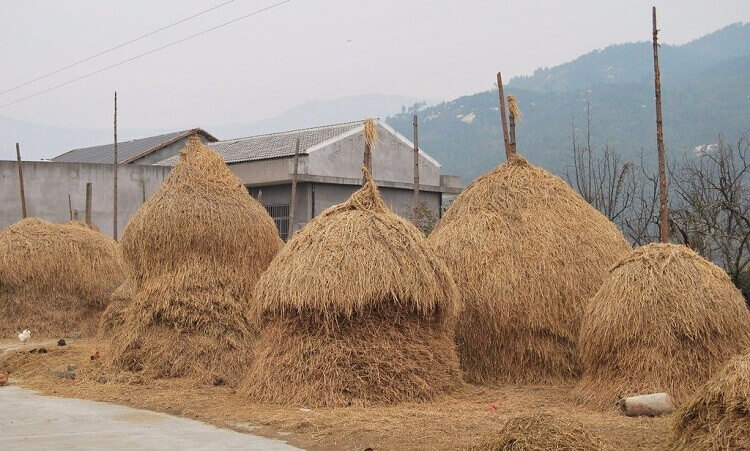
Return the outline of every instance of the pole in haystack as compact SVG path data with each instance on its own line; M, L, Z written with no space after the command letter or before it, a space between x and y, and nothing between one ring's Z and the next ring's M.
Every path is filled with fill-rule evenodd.
M660 72L658 56L658 34L656 14L656 6L652 7L652 24L653 46L654 68L655 101L656 117L657 145L659 172L660 200L660 240L663 244L669 242L668 201L666 169L666 160L663 132L663 130Z
M113 169L114 173L113 180L113 237L116 241L118 237L118 151L117 128L117 93L115 90L114 95L114 118L113 122L114 134L114 148Z
M505 100L501 72L497 72L497 81L499 93L500 111L501 116L502 132L503 140L506 154L506 158L510 158L512 151L509 142L508 126L507 122Z
M363 164L372 175L372 147L376 140L376 134L375 127L373 119L366 119L364 122L364 136L365 140L364 153ZM364 186L366 181L364 177L362 182Z
M20 197L22 214L22 218L27 218L27 212L23 174L22 164L20 152L20 147L19 143L16 143L16 149L17 163L19 179Z
M72 202L70 193L66 196L68 197L69 213L70 220L73 221L74 217L73 216Z
M414 164L414 184L413 207L413 219L416 226L421 229L421 221L419 209L420 174L419 173L419 156L418 133L418 115L413 115L413 142Z
M521 117L521 112L516 97L512 95L508 95L507 98L508 105L509 127L509 143L512 153L517 153L516 130L516 120L520 121Z
M299 136L295 141L295 151L294 155L291 188L290 214L289 219L289 228L287 236L287 240L290 239L293 234L295 229L296 213L297 191L298 167L300 143Z
M92 183L88 182L86 185L85 211L85 221L87 225L92 225Z

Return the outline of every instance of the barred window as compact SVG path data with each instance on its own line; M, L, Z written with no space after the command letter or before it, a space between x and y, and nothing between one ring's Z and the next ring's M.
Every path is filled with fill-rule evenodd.
M285 242L288 238L289 226L290 205L286 204L287 205L267 205L265 207L269 214L274 220L280 236Z

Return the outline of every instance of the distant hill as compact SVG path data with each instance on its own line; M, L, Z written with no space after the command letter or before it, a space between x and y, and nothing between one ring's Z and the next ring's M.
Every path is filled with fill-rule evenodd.
M650 156L655 146L653 91L653 64L651 44L645 42L615 45L586 54L570 62L551 68L539 69L531 76L513 78L505 89L506 93L518 96L524 116L517 129L519 151L536 163L562 174L568 161L569 138L572 118L581 119L586 100L590 99L594 124L594 140L600 145L607 143L628 158L635 158L642 147ZM706 143L715 141L718 133L735 138L742 132L750 132L750 24L734 24L681 46L663 46L660 55L664 107L665 141L672 156ZM501 147L497 92L493 89L420 110L420 143L442 163L446 172L460 175L466 183L505 159ZM403 134L411 136L411 115L396 114L388 118L388 122Z

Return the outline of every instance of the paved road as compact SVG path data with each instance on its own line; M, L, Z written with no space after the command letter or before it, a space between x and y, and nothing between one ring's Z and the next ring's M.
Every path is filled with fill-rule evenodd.
M0 387L0 450L66 449L85 450L95 449L202 450L238 449L249 450L292 450L297 449L279 441L219 428L200 422L159 413L99 402L65 398L43 396L29 390L14 386Z

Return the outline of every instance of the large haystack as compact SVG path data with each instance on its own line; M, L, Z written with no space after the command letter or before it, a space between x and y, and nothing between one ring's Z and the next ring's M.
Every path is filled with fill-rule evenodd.
M457 290L446 267L427 245L422 235L413 225L394 214L384 204L369 173L365 170L366 184L345 203L332 207L313 220L286 245L260 279L252 308L253 317L261 327L254 361L239 390L241 394L257 401L310 406L336 406L384 404L410 400L419 401L432 399L461 385L461 377L453 339L453 328L459 305Z
M0 231L0 334L6 336L20 330L28 329L36 336L62 335L74 332L93 332L100 313L106 306L110 294L123 280L123 272L116 256L118 243L101 233L79 223L55 224L36 218L27 218Z
M675 449L723 450L738 449L750 450L750 354L733 357L724 368L709 379L697 392L694 397L676 412L675 417L671 445Z
M609 267L631 249L615 226L577 194L563 180L517 156L511 156L510 160L471 183L453 203L428 240L448 263L463 297L465 307L456 327L457 346L462 367L470 382L549 382L568 379L577 375L576 343L580 319L586 302L598 289Z
M576 398L581 402L602 408L611 408L619 397L657 392L668 392L678 405L710 376L724 365L729 357L750 347L750 314L740 293L723 270L684 246L669 244L651 244L636 249L616 265L589 304L582 322L579 347L584 374L575 391Z
M485 439L471 449L501 451L530 451L553 450L582 451L598 451L606 448L601 439L588 431L581 422L545 411L519 415L509 419L498 433L491 437Z
M273 221L263 207L250 196L238 178L229 171L220 156L193 137L180 153L180 160L153 196L133 215L124 232L121 243L122 256L133 287L122 286L121 294L127 307L124 313L110 312L113 322L122 322L121 326L114 325L112 353L107 358L115 369L140 372L143 376L152 378L189 377L201 382L232 383L249 362L254 331L248 321L247 314L255 284L282 244Z

